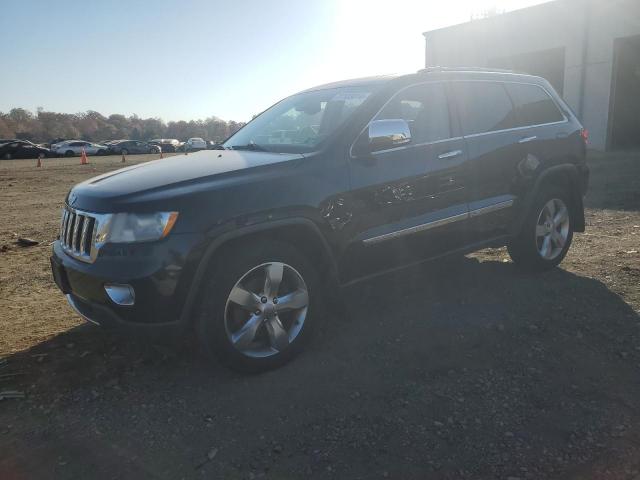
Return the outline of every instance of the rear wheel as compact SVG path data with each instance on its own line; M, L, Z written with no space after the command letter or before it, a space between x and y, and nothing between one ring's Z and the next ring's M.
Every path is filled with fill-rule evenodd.
M4 154L3 158L6 160L8 160L12 159L12 155L9 153L5 153L7 154Z
M571 244L573 236L573 229L571 217L571 203L565 191L556 187L542 190L537 196L519 235L512 240L508 246L509 254L516 264L530 270L546 270L557 266L565 257Z
M67 150L65 153L65 157L72 157L76 154L71 150Z
M234 249L226 253L220 265L216 265L215 272L204 286L203 298L197 325L197 336L205 351L217 357L228 366L234 369L253 372L263 371L281 366L296 355L309 337L313 328L320 293L319 283L315 271L305 258L290 245L278 242L250 243L243 248Z

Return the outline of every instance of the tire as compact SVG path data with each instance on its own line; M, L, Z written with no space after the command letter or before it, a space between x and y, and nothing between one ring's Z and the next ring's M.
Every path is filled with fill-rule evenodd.
M196 332L198 340L205 353L216 357L227 366L234 370L256 373L276 368L286 363L298 354L312 335L317 318L321 295L320 283L316 272L307 259L289 244L272 241L246 243L226 251L212 269L213 273L203 284L202 299L196 322ZM280 272L282 281L275 288L275 295L269 291L273 286L266 278L278 279ZM237 302L233 298L242 302L244 306Z
M530 271L544 271L555 267L560 264L565 257L571 245L573 236L572 205L570 195L560 187L552 186L541 189L537 195L525 220L520 233L508 243L508 253L516 265Z
M71 150L67 150L64 155L66 157L71 157L75 156L75 152L74 152Z
M103 156L107 154L106 150L98 150L97 155L99 156Z
M122 155L127 155L129 154L128 150L124 149L122 149L121 152Z
M10 160L12 159L12 155L9 153L7 153L2 157L6 160Z

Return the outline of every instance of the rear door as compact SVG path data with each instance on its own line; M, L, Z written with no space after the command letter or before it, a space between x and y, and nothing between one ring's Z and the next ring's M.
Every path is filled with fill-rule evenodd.
M518 127L521 127L519 142L521 146L520 157L525 159L520 169L526 176L528 170L532 173L540 165L562 163L562 157L566 157L568 150L564 144L572 131L571 126L566 118L548 92L539 84L508 82L504 85L515 107Z
M514 184L517 178L517 167L522 157L521 140L523 133L519 128L514 107L502 81L452 81L452 91L456 102L469 159L469 184L467 189L469 206L469 234L472 242L480 242L506 234L512 215L512 206L516 198Z
M350 159L352 185L351 200L354 214L347 226L351 243L346 251L345 265L351 276L365 275L412 262L465 244L464 225L468 209L466 199L466 155L464 142L454 122L447 95L447 85L442 82L430 82L409 86L399 91L372 120L403 119L410 125L411 141L408 145L374 152Z

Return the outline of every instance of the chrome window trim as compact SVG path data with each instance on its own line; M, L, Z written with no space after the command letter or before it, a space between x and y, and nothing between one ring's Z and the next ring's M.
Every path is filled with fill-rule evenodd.
M411 84L397 91L370 119L351 144L349 150L349 159L359 158L353 154L353 148L356 142L368 127L370 122L374 120L380 113L394 98L405 90L416 86L439 83L450 83L471 82L531 85L542 89L545 93L551 99L563 118L561 121L530 125L486 132L458 136L445 139L417 144L411 144L384 150L376 151L375 153L384 153L440 143L444 142L495 134L553 125L557 125L569 123L569 119L557 101L544 86L531 82L509 80L487 79L437 79L439 80L424 81ZM505 92L512 102L513 101L506 91ZM450 99L449 94L446 99Z
M406 90L417 86L441 83L446 85L447 80L437 79L438 80L423 81L411 84L404 87L399 90L386 101L383 105L370 119L353 141L349 149L349 155L350 159L359 158L353 154L353 147L362 134L368 129L369 125L386 107L397 96ZM418 144L411 144L390 149L380 150L375 152L376 154L383 153L422 146L430 145L455 140L462 140L462 135L457 137L452 137L429 142L425 142ZM447 104L449 107L449 98L447 94Z
M509 84L530 85L541 89L552 101L563 118L563 120L539 124L535 124L509 128L510 129L493 130L486 132L463 135L464 138L473 138L488 135L508 132L553 125L558 125L568 123L569 120L556 100L549 92L546 88L538 84L530 82L522 82L509 80L477 79L456 79L449 82L454 83L472 82L477 83L494 83ZM513 100L506 90L505 91L512 103Z
M405 228L391 232L369 238L363 240L363 243L367 246L408 235L451 224L456 222L473 218L486 214L492 213L510 207L514 204L514 199L503 201L490 205L459 214L454 215L415 226Z

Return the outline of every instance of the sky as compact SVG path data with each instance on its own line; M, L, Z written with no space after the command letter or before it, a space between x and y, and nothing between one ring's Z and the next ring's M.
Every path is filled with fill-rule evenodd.
M414 72L424 66L424 31L464 22L487 9L509 11L549 0L111 0L107 1L67 0L0 0L0 54L3 67L0 74L0 112L16 107L71 113L92 110L108 115L115 113L161 118L166 121L201 119L214 116L227 120L246 121L280 99L298 91L331 81L371 75Z

